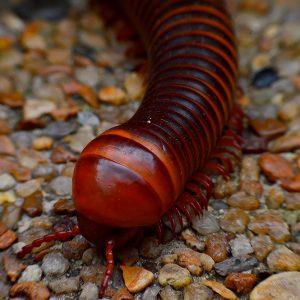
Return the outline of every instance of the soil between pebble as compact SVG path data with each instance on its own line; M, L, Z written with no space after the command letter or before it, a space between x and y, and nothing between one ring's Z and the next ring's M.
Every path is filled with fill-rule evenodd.
M24 260L16 259L15 253L25 244L52 231L71 227L76 221L71 195L71 181L74 164L84 146L98 134L110 127L126 121L138 107L145 89L145 60L143 55L137 55L138 48L133 41L118 41L115 34L125 27L121 20L106 28L100 16L86 7L85 1L72 1L68 16L59 21L23 21L8 9L2 9L0 16L0 278L0 299L23 299L24 293L30 299L97 299L98 287L105 270L105 259L81 235L67 242L45 244ZM126 266L116 267L107 295L108 299L216 299L299 299L300 271L300 132L300 4L291 0L258 1L254 0L243 0L229 2L234 18L240 57L240 84L243 92L236 98L251 120L244 134L247 141L244 146L248 152L266 150L260 154L243 154L241 164L235 163L235 171L228 183L218 176L214 178L216 185L208 210L201 218L195 217L191 226L187 226L174 241L169 231L165 231L164 243L160 245L155 237L147 237L138 248L130 247L115 254Z

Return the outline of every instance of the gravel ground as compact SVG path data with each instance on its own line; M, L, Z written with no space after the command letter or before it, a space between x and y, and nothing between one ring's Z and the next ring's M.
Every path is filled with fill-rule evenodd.
M136 43L117 39L116 32L126 33L122 22L116 21L108 28L100 16L87 8L84 1L71 1L69 15L58 21L24 21L8 9L2 9L0 16L0 260L0 299L60 299L97 299L98 287L105 270L105 259L80 235L67 242L46 243L22 260L16 259L15 253L24 245L50 232L72 227L76 220L71 194L71 181L74 164L84 146L99 133L130 118L139 105L145 89L145 57ZM215 189L207 211L202 218L195 217L192 225L187 227L173 240L169 231L165 229L163 245L154 236L146 237L138 248L130 247L115 254L124 264L121 269L118 262L107 295L107 299L175 300L210 299L248 299L257 300L280 299L300 300L300 71L300 3L296 0L241 0L229 2L235 20L240 56L240 85L242 91L236 99L249 117L249 125L245 132L245 151L229 182L215 176Z

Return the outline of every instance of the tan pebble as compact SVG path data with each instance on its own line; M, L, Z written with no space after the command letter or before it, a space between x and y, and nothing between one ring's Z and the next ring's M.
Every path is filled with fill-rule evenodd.
M257 279L256 275L254 274L234 273L232 273L227 276L224 283L226 287L235 291L240 294L246 294L250 292L256 283Z
M102 265L93 265L89 266L83 266L80 272L80 278L84 283L88 282L93 283L97 283L101 282L104 278L106 267Z
M213 190L213 195L215 199L222 199L230 196L237 191L237 184L235 181L229 180L227 181L223 179L223 177L219 176Z
M242 158L241 175L241 180L244 181L249 180L258 181L259 179L259 175L260 171L257 160L252 156L246 156Z
M204 285L209 287L215 292L222 296L222 297L226 299L233 300L237 299L236 295L230 290L226 288L223 284L217 281L213 280L207 280L205 279L201 281L201 284L205 284Z
M18 108L23 106L24 100L20 93L15 93L1 92L0 95L0 104L8 105L9 107L14 108Z
M42 214L43 210L43 206L42 199L43 201L43 196L42 192L39 190L24 198L24 201L22 205L22 210L30 216L30 217L34 217L39 216Z
M16 241L17 237L16 233L13 231L9 229L8 228L0 237L0 250L3 250L7 248L13 244Z
M0 119L0 135L5 135L11 132L11 130L10 126L6 120L4 120Z
M125 78L124 85L126 91L129 97L130 98L134 100L141 99L144 93L145 89L145 87L144 80L140 74L135 73L131 73Z
M273 182L279 179L284 178L290 178L294 176L294 174L292 166L290 162L284 158L279 155L269 153L265 153L260 156L259 160L259 164L263 172L268 179L269 181Z
M18 283L13 286L10 290L10 295L11 297L15 297L19 295L25 295L27 296L29 300L47 300L50 298L50 294L48 290L42 283L36 282L21 282L23 283Z
M6 256L4 256L3 259L3 265L6 272L7 276L12 283L16 282L16 281L20 274L26 267L27 266L23 264L19 261L12 257Z
M286 121L291 121L297 117L299 113L300 109L300 104L294 101L290 101L283 104L278 112L278 116L281 120Z
M267 119L252 119L249 123L250 127L259 135L266 138L271 139L275 137L283 134L286 130L287 129L284 123L278 120L269 118Z
M9 191L5 192L0 192L0 204L2 204L6 202L7 203L14 203L16 200L15 194L12 192Z
M260 261L263 261L268 254L273 250L274 246L274 245L271 239L268 235L264 235L260 234L251 238L251 245L255 253L256 258Z
M26 101L23 108L23 117L25 120L28 119L35 119L40 117L45 114L49 113L55 109L56 109L56 105L55 103L48 100L36 99L28 99L30 100L26 100Z
M7 229L6 225L0 221L0 237Z
M53 149L53 150L50 158L53 163L58 164L69 162L73 162L77 160L77 156L75 155L71 152L66 149L62 146L58 146Z
M299 300L300 290L300 272L285 272L276 274L269 277L257 285L253 290L250 295L250 300Z
M118 105L123 104L127 102L126 94L125 93L122 89L112 86L108 86L101 89L98 94L100 100L106 103L111 104Z
M126 288L122 289L121 289L116 292L111 299L112 300L134 300L134 298L129 292Z
M176 253L175 254L171 254L163 255L161 258L161 263L164 264L174 263L177 260L178 256Z
M248 180L250 181L241 181L240 186L240 190L245 192L245 193L253 196L260 197L263 192L263 188L262 184L258 181L252 181Z
M14 145L10 139L10 138L5 135L0 135L0 154L8 155L12 155L12 156L16 154L16 150Z
M296 175L290 178L284 179L281 180L281 187L290 192L300 192L300 175ZM299 203L299 208L295 208L298 209L300 208L300 204Z
M184 300L212 300L213 298L213 293L211 289L202 284L198 282L196 282L191 284L184 289ZM174 298L165 298L167 299L162 299L165 300L170 300Z
M236 233L243 233L245 230L250 220L250 219L247 213L243 210L239 208L230 208L224 215L220 220L220 225L223 230L227 232Z
M272 152L278 153L281 152L286 152L291 151L295 149L300 148L300 132L298 131L299 132L295 131L297 132L290 133L278 138L270 145L269 150Z
M293 193L295 194L290 194L286 195L285 201L286 207L287 209L294 210L299 210L300 208L300 194L298 193Z
M253 58L251 62L251 66L253 71L257 71L269 65L270 61L270 56L264 53L259 53Z
M35 192L40 188L41 184L44 181L41 179L33 179L23 183L19 183L16 187L16 194L21 197L27 197L34 193Z
M122 266L120 267L123 272L123 277L127 288L130 292L135 293L139 292L143 290L153 282L154 278L154 274L151 272L143 268L134 266Z
M33 141L32 147L36 150L48 150L52 148L54 141L52 138L44 136L36 138Z
M242 191L239 191L231 196L228 200L227 198L227 204L233 207L242 209L247 210L254 210L260 207L260 203L258 199L255 196L249 195Z
M201 251L203 247L201 242L199 240L194 232L190 229L186 229L182 231L180 235L180 238L185 241L185 242L190 248L194 248Z
M276 209L279 208L284 201L284 196L283 192L280 188L274 187L273 187L269 189L267 198L266 199L266 203L268 207L272 209Z
M47 50L47 57L48 61L52 64L62 64L71 63L71 53L70 49L62 48L51 48Z
M229 249L228 242L226 238L225 234L216 233L208 236L208 237L205 244L205 251L216 263L220 262L224 260L228 257L229 253Z

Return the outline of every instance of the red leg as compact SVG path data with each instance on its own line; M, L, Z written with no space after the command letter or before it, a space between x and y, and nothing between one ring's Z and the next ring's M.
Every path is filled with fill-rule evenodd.
M166 215L170 223L173 235L175 236L176 234L176 225L175 221L173 217L172 211L169 210Z
M209 176L205 174L201 173L197 173L193 176L192 180L196 182L198 184L202 186L203 186L206 191L206 196L208 200L210 198L214 183L213 185L213 183Z
M36 240L35 240L30 244L23 247L22 250L17 253L18 258L22 258L27 254L28 254L32 252L33 248L38 247L44 242L57 241L57 240L62 241L66 240L71 237L73 237L79 234L80 232L79 228L76 224L71 230L52 233L44 236Z
M224 154L222 153L215 153L210 156L210 159L216 159L220 161L228 173L231 173L233 169L233 167L232 163L228 157L224 156Z
M162 240L162 232L163 226L161 218L156 225L156 234L159 241L160 243Z
M229 178L228 174L223 166L217 163L210 161L208 161L205 165L205 169L211 171L216 172L223 176L224 179L226 180L230 179Z
M182 216L179 210L175 205L172 209L177 217L181 226L181 228L182 230L184 226L183 225L183 221Z
M106 244L106 257L107 265L104 279L101 285L99 292L99 296L100 300L104 295L108 285L108 283L111 278L113 274L114 264L113 252L114 244L115 244L113 240L109 240Z

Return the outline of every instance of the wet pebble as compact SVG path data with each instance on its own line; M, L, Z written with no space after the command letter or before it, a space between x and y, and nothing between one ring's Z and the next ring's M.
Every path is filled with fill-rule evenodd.
M54 204L53 208L55 213L59 215L65 215L63 214L72 215L76 212L74 204L71 200L64 199L60 199Z
M282 204L284 201L284 196L283 191L279 188L275 187L271 187L268 192L267 198L266 199L266 203L268 207L268 208L275 209L279 208Z
M254 196L244 193L246 192L240 191L231 196L228 200L227 198L227 204L233 207L242 209L247 210L254 210L258 208L259 208L260 204L259 200Z
M240 190L244 192L249 195L254 196L258 198L262 195L263 191L263 186L260 182L256 181L241 181L240 184Z
M43 210L43 205L42 203L43 199L43 195L41 191L37 191L32 194L24 198L24 201L22 205L22 210L27 213L30 217L35 217L41 215Z
M81 236L78 236L73 239L74 240L68 241L63 243L62 247L62 251L65 258L69 259L73 259L77 260L81 258L84 252L89 246L89 244L87 240Z
M29 181L28 181L25 183L19 183L16 187L16 192L18 196L23 197L27 197L38 191L38 190L41 186L41 181L37 179L33 179Z
M60 253L49 253L43 258L43 262L41 267L46 276L60 275L64 274L69 268L69 263L67 259Z
M34 139L32 145L33 149L40 151L47 150L51 149L53 145L54 141L52 138L44 136L42 136Z
M0 135L0 154L9 155L15 156L14 155L16 154L16 150L15 147L10 138L5 135Z
M213 215L206 211L205 211L201 217L197 216L193 218L192 222L192 226L198 233L202 235L206 235L217 232L221 229L220 228L216 219Z
M233 233L243 233L247 227L248 223L249 223L250 219L247 213L243 210L239 208L230 208L224 215L222 219L221 217L220 224L221 228L225 231Z
M204 245L203 242L200 241L196 235L191 229L187 228L188 229L183 230L180 235L180 238L185 241L186 244L191 248L197 249L197 250L201 251L204 249Z
M242 181L249 181L247 180L254 181L258 181L259 179L260 169L257 160L252 156L246 156L242 158L241 172L240 176Z
M70 293L78 291L80 282L79 279L79 277L73 277L65 278L67 277L64 277L50 281L48 285L52 291L53 291L57 294L68 293Z
M6 191L14 187L16 183L15 179L9 174L5 173L0 175L0 191Z
M281 187L290 192L300 192L300 175L296 175L290 178L286 178L282 179L281 183ZM297 198L294 197L294 198L289 197L290 201L287 201L287 206L290 206L290 209L298 209L300 208L300 204L299 197ZM291 208L294 207L296 208Z
M217 263L223 261L228 257L229 253L229 246L225 234L220 233L216 233L208 236L208 237L205 244L205 252Z
M23 282L15 284L15 285L11 288L9 293L11 297L15 297L19 295L25 295L27 296L29 300L46 300L50 298L50 293L43 283L30 281L28 282Z
M211 289L200 283L193 283L189 285L184 289L184 300L212 300L213 298L213 293ZM171 300L171 298L167 298L169 299Z
M229 244L231 248L231 252L234 258L235 257L245 256L252 253L253 253L253 249L248 238L244 235L237 235L237 237L229 242Z
M91 111L87 110L78 113L78 122L82 125L87 125L93 128L98 128L100 125L100 121L98 116L94 113Z
M201 285L202 284L209 287L215 292L221 296L225 299L233 300L237 299L236 295L230 290L226 288L223 284L219 282L214 280L209 280L205 279L201 281Z
M252 119L249 124L252 129L259 135L266 138L271 139L275 137L283 134L287 129L284 123L276 119L272 119L268 118L270 119Z
M143 96L145 89L145 87L144 80L140 74L136 73L131 73L125 78L124 82L124 86L127 93L130 99L136 100L141 98Z
M98 96L101 101L105 103L116 105L120 105L126 103L128 100L126 96L126 93L121 89L117 87L111 86L106 86L108 87L104 87L99 91Z
M263 261L269 253L273 250L274 246L274 245L271 239L268 235L264 235L260 234L257 236L253 236L251 240L251 245L255 253L256 257L259 261Z
M49 136L56 139L64 137L76 131L77 130L77 126L75 123L67 122L51 122L43 131L43 133L47 136Z
M9 247L16 241L17 237L16 233L13 231L9 229L8 229L1 235L0 236L0 250L3 250Z
M246 294L250 292L253 288L257 281L257 278L255 274L234 273L233 273L227 276L224 283L226 287L237 292L239 294Z
M79 300L90 300L97 299L98 295L98 288L96 284L91 283L87 283L83 285L81 293L79 297Z
M291 151L295 149L300 148L300 132L298 131L295 132L289 133L278 138L271 144L269 148L271 152L279 153L282 152L286 152Z
M2 260L5 271L10 282L14 283L17 279L21 273L26 267L26 265L22 264L21 261L15 259L15 258L8 256L3 256L3 260ZM1 232L0 230L0 234L1 236ZM1 300L1 296L0 298Z
M50 188L56 195L61 196L66 196L71 195L72 189L72 181L70 177L62 176L58 176L50 182Z
M28 265L26 269L23 272L21 276L18 281L19 282L24 282L33 281L38 282L40 281L42 276L42 272L41 268L37 265Z

